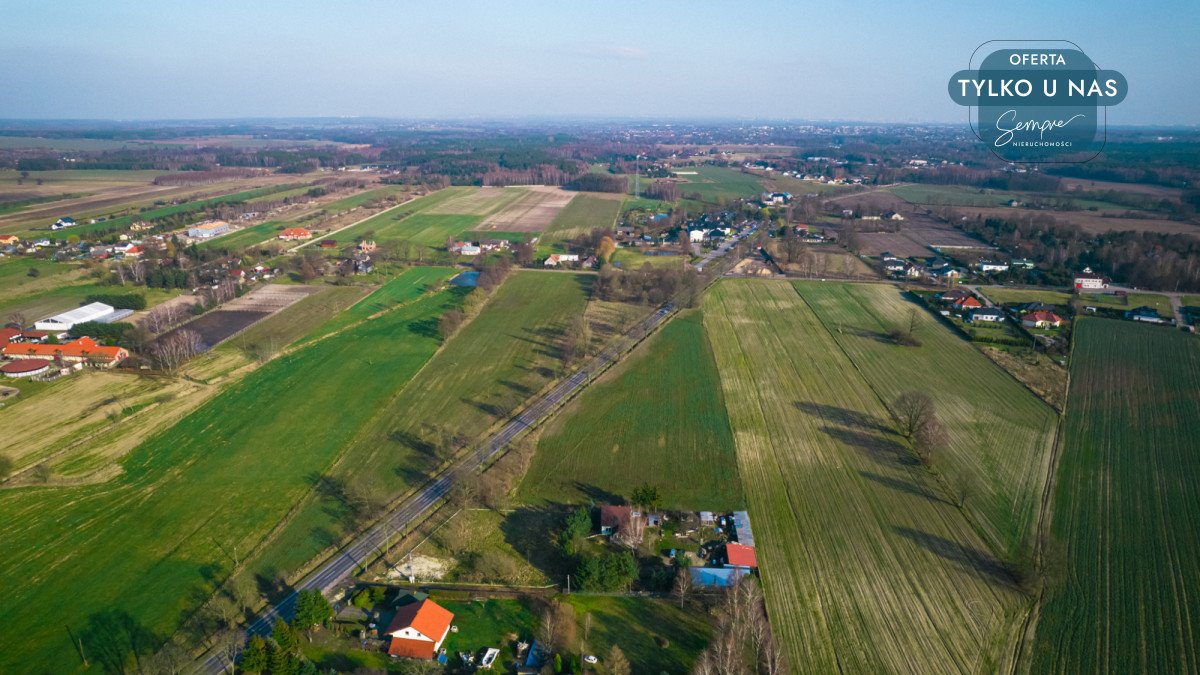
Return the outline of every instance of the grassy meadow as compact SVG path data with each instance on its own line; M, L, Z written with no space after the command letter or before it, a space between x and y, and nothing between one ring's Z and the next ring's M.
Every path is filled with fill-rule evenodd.
M763 183L760 177L751 173L744 173L739 169L704 165L680 170L695 173L682 175L679 187L682 195L689 196L694 193L699 193L701 201L712 203L725 199L734 199L744 197L753 197L763 192Z
M535 458L518 492L526 500L586 503L600 492L626 496L639 481L631 479L631 472L660 487L664 506L686 510L731 510L745 506L736 467L735 450L719 382L719 376L698 312L671 321L601 381L592 385L541 433Z
M704 320L714 350L737 450L739 470L749 507L773 631L785 648L793 672L992 672L1004 669L1026 603L1006 570L962 513L949 500L892 427L891 417L859 370L793 286L785 282L722 281L705 297Z
M1057 425L1057 413L976 349L889 285L795 282L796 289L877 396L889 407L904 391L921 391L932 397L939 418L949 437L946 450L934 459L935 467L951 486L966 486L972 494L967 496L966 508L974 515L992 547L1014 559L1030 540L1046 478ZM892 330L906 325L913 311L917 319L916 335L922 344L912 347L895 345L886 336Z
M1065 433L1055 491L1052 530L1059 544L1049 554L1053 565L1065 568L1050 582L1040 613L1030 667L1032 672L1191 672L1200 664L1200 615L1194 612L1200 597L1200 538L1195 535L1200 518L1200 489L1195 480L1200 464L1200 343L1184 333L1126 322L1087 318L1076 323Z

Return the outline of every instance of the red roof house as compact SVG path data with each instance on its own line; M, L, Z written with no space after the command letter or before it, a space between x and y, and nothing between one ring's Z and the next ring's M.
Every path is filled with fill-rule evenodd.
M278 238L282 240L301 240L313 238L312 232L306 228L292 227L294 228L286 228L279 234Z
M628 525L632 517L632 511L629 506L619 505L602 505L600 511L600 532L604 535L611 535L616 533Z
M726 543L726 558L728 567L737 567L749 569L753 569L757 567L756 558L756 553L754 547L736 543Z
M423 599L400 607L386 631L391 638L388 649L390 655L421 659L434 659L450 629L453 618L452 613L429 599Z
M978 299L973 296L968 296L955 301L955 306L961 309L968 309L981 308L982 304Z
M1062 318L1052 312L1044 311L1035 311L1024 315L1021 319L1022 323L1025 327L1034 328L1059 327L1062 323Z

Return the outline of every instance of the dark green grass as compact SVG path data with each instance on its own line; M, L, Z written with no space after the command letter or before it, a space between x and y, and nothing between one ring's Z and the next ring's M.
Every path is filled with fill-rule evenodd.
M387 282L362 300L323 324L303 339L305 341L323 337L383 311L414 300L429 290L435 288L454 274L456 270L446 267L413 267L405 270Z
M451 297L441 293L356 328L337 340L328 340L272 361L135 450L122 462L123 474L104 484L75 488L13 490L0 493L0 536L6 553L0 561L0 609L8 619L0 629L1 672L22 672L34 665L47 672L70 672L80 668L71 636L99 645L100 626L88 626L91 617L121 616L160 639L170 634L225 578L233 565L229 551L245 557L304 495L308 494L343 445L433 354L439 339L429 330Z
M279 221L268 221L253 226L241 229L209 241L203 242L197 246L202 250L225 250L236 252L276 237L285 225Z
M616 375L587 389L564 415L540 439L537 453L519 492L527 500L585 502L599 494L627 495L641 481L659 485L665 506L691 510L730 510L744 505L731 429L727 418L717 369L698 312L674 320L635 353Z
M1193 671L1200 660L1200 539L1200 441L1200 345L1194 337L1169 329L1087 317L1076 323L1064 443L1061 450L1054 505L1053 531L1061 546L1052 548L1050 561L1066 568L1048 588L1034 644L1032 672L1168 673Z

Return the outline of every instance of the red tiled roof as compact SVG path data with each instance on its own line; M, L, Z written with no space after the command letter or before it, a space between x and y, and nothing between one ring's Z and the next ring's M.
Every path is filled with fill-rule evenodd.
M618 505L602 505L600 512L600 521L601 527L619 528L630 520L632 512L630 506Z
M82 337L72 342L59 345L24 343L10 343L3 348L3 353L8 356L32 356L50 358L57 356L82 358L87 357L96 358L100 360L113 361L125 358L129 353L123 348L115 347L101 346L89 337Z
M406 628L412 628L434 641L441 639L447 632L453 619L452 613L429 599L425 599L400 607L397 611L386 632L392 634Z
M1022 318L1023 321L1036 322L1040 322L1061 323L1062 319L1057 315L1051 312L1041 311L1037 311L1024 315Z
M744 545L736 543L727 543L725 547L728 565L753 568L757 568L756 555L754 547Z
M305 228L285 228L281 233L281 237L304 238L310 238L312 235L311 231Z

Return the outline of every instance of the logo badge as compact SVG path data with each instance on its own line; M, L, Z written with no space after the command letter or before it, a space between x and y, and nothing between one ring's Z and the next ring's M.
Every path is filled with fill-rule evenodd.
M968 107L972 129L994 154L1005 161L1028 163L1073 163L1086 162L1098 155L1106 141L1107 108L1123 101L1127 92L1127 81L1118 71L1101 69L1074 43L1065 42L1055 48L1046 42L994 41L980 46L972 56L969 69L954 73L948 84L949 94L955 102ZM984 48L997 43L1004 43L1004 47L991 52L975 68L975 59Z

